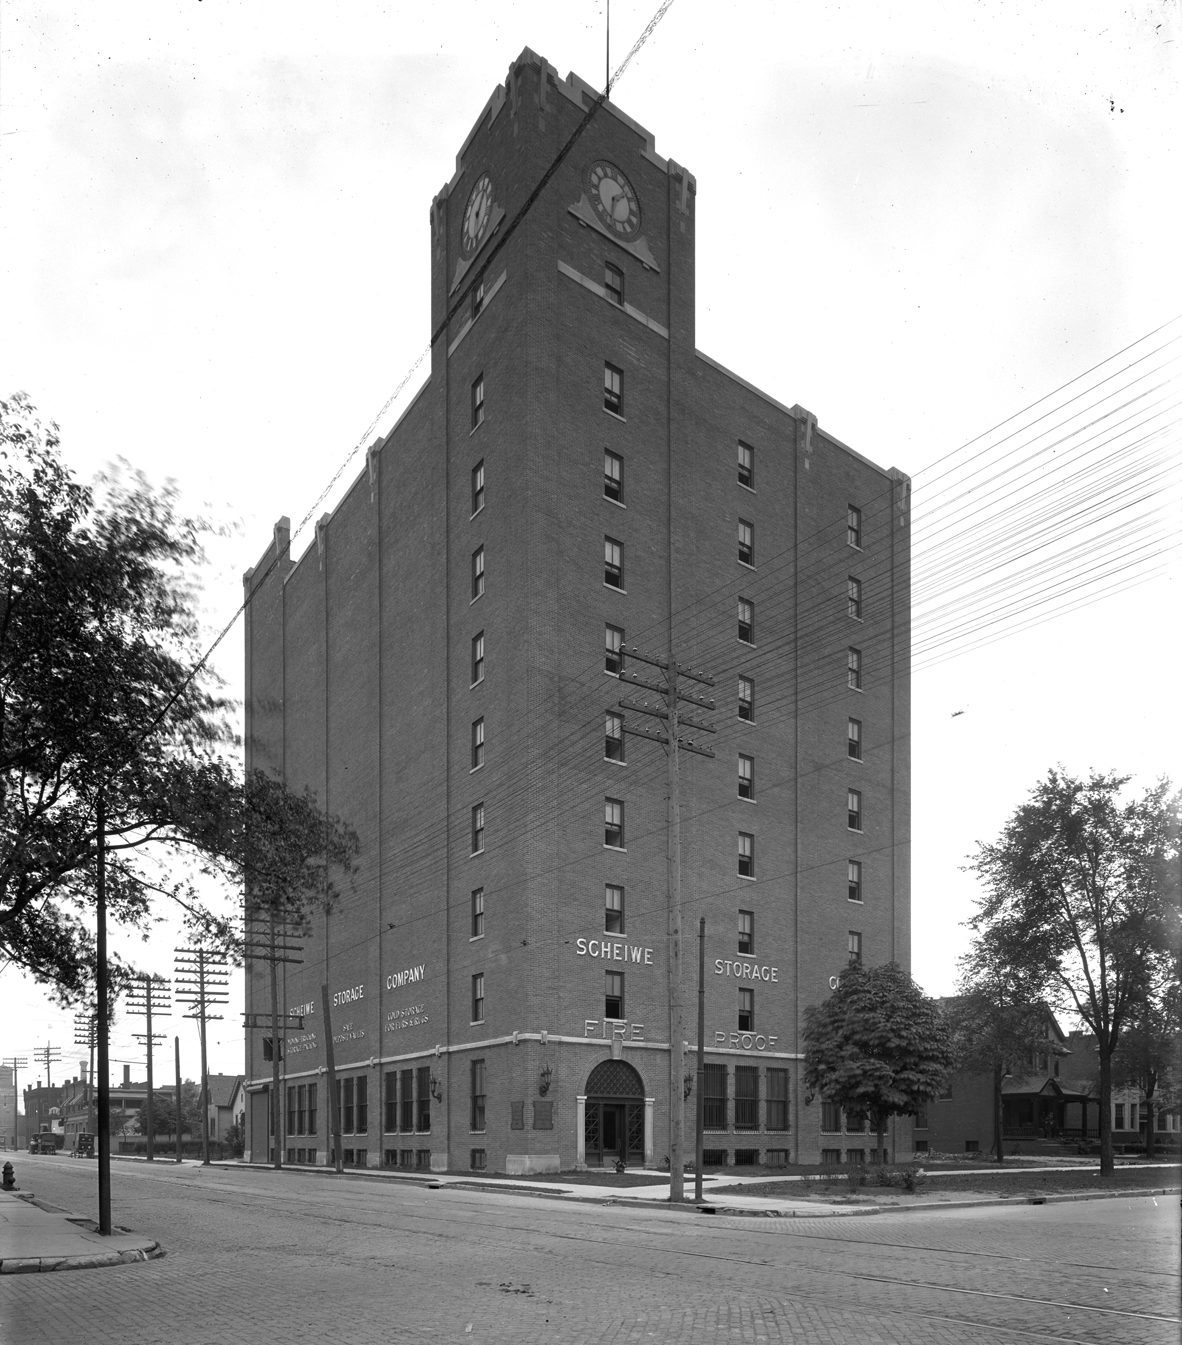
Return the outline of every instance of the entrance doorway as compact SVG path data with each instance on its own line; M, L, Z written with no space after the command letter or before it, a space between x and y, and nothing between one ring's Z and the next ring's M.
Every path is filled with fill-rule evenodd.
M643 1082L636 1070L624 1061L604 1061L594 1069L587 1081L584 1123L585 1161L589 1167L612 1167L619 1161L629 1166L643 1164L645 1149L645 1103Z

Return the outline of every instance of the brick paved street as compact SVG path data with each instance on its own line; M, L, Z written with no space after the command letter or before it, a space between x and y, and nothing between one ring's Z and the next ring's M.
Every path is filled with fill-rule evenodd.
M0 1339L7 1345L46 1345L77 1337L92 1345L262 1345L347 1340L352 1345L413 1341L580 1345L591 1342L784 1342L939 1345L1043 1341L1177 1345L1179 1330L1178 1198L1140 1198L803 1220L706 1216L660 1208L609 1207L460 1189L442 1190L379 1180L115 1163L113 1177L114 1222L159 1239L169 1254L161 1260L109 1269L4 1277L0 1282ZM40 1198L86 1216L96 1213L94 1165L22 1156L17 1179Z

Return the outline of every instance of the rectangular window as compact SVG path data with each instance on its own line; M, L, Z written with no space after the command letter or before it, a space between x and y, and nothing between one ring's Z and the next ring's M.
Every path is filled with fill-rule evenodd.
M478 1172L487 1170L487 1151L483 1148L472 1148L470 1151L470 1169Z
M472 553L471 562L471 598L474 600L483 596L485 589L485 580L484 547L480 546Z
M739 484L750 489L754 489L754 449L750 446L739 440L738 447L737 480Z
M850 576L847 579L847 610L850 617L858 620L862 620L862 585L860 579Z
M617 502L622 502L623 490L622 486L623 460L621 456L605 449L604 456L604 496L610 500Z
M840 1133L842 1129L842 1115L840 1105L827 1101L822 1101L820 1127L821 1133Z
M714 1064L706 1063L704 1067L703 1090L703 1128L711 1130L725 1130L727 1126L727 1067L722 1064Z
M483 374L479 374L471 386L471 404L472 428L474 429L483 423L484 417L484 385Z
M754 998L755 994L754 988L742 987L738 991L739 999L737 1021L738 1030L742 1032L751 1032L755 1030Z
M624 802L616 799L606 798L604 813L605 830L604 835L604 844L613 848L624 848L625 840L624 815Z
M474 1024L484 1021L484 973L476 973L471 978L471 1020Z
M477 854L484 850L485 820L484 804L482 802L472 806L471 813L471 854Z
M862 513L860 509L852 505L847 505L847 542L849 546L860 549L861 543Z
M847 829L860 832L862 828L862 798L861 791L850 788L847 792Z
M734 1115L736 1130L757 1130L759 1125L758 1108L758 1091L759 1069L754 1066L735 1065L735 1092Z
M625 761L624 746L623 716L613 712L605 712L605 719L604 756L606 760Z
M482 630L471 639L471 684L475 685L483 680L484 674L484 634Z
M754 915L752 911L740 909L738 913L738 934L737 951L741 954L754 954L755 950L754 929Z
M483 459L472 468L471 475L471 512L474 516L484 507L485 489L485 471Z
M367 1133L368 1127L368 1112L367 1089L368 1080L366 1076L360 1076L355 1080L356 1086L355 1091L356 1099L355 1132L361 1134Z
M743 598L738 598L738 640L750 644L754 644L754 602Z
M397 1084L398 1078L397 1071L390 1070L384 1073L383 1080L383 1130L387 1133L397 1131L398 1126L397 1093Z
M849 717L847 731L847 757L854 760L862 760L862 721Z
M404 1132L412 1132L414 1128L415 1117L414 1096L414 1071L410 1069L405 1069L400 1072L400 1118L399 1129Z
M621 648L626 634L623 629L612 625L605 625L605 671L610 674L618 675L622 666Z
M744 676L738 676L738 718L750 722L754 722L754 679Z
M1121 1130L1125 1129L1124 1114L1124 1104L1117 1102L1114 1106L1114 1129Z
M623 589L624 585L623 554L623 545L618 540L604 535L604 583L612 588Z
M867 1114L864 1109L850 1108L845 1111L845 1128L847 1132L857 1134L865 1133L867 1125Z
M486 1122L486 1099L485 1062L482 1058L470 1061L470 1130L475 1131L484 1131Z
M604 382L603 403L606 410L622 417L622 392L623 372L615 366L605 362L604 371Z
M485 295L485 282L483 272L476 278L471 291L471 317L473 321L482 312Z
M738 872L740 876L752 878L755 876L754 845L754 834L739 832L738 837Z
M625 928L624 915L624 889L621 885L605 884L605 903L604 926L605 932L623 933Z
M754 799L754 757L739 753L738 760L738 797L746 799Z
M624 274L622 270L609 262L605 262L604 279L604 291L606 296L611 302L622 306L624 301Z
M789 1070L781 1068L767 1068L767 1096L765 1113L767 1131L786 1131L790 1128L789 1117Z
M862 890L862 865L861 861L850 859L847 863L847 896L850 901L859 902L863 901Z
M417 1109L415 1129L417 1133L431 1133L431 1099L430 1088L431 1080L430 1069L427 1065L416 1069L416 1099ZM419 1155L426 1155L426 1162L423 1166L429 1166L429 1150L418 1150L416 1158L417 1164Z
M484 763L485 729L484 719L481 717L472 722L471 729L471 768L476 769L482 767Z
M929 1127L927 1105L925 1103L918 1106L914 1115L914 1129L926 1129Z
M314 1136L317 1132L317 1083L313 1082L308 1084L307 1101L307 1133Z
M862 964L862 935L860 931L849 930L847 939L848 959L851 964Z
M353 1076L345 1079L337 1081L338 1102L341 1118L341 1128L344 1133L354 1133L355 1123L355 1081Z
M754 524L746 520L738 519L738 559L742 563L750 566L754 566Z
M297 1127L296 1086L287 1086L287 1130L289 1135L301 1133Z
M624 974L608 970L605 974L605 998L604 1017L610 1019L623 1019L625 1015L624 1010Z
M849 647L847 651L847 678L849 689L862 690L862 657L860 649Z
M484 933L484 887L478 887L471 892L471 937L475 938L482 937Z

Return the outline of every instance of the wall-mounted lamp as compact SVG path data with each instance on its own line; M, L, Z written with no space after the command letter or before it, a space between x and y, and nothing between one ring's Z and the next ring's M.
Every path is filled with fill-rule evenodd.
M542 1068L539 1074L538 1090L540 1096L544 1096L548 1093L551 1083L553 1072L551 1066L547 1065Z
M441 1084L435 1076L430 1075L429 1089L431 1097L437 1102L442 1102L443 1092Z

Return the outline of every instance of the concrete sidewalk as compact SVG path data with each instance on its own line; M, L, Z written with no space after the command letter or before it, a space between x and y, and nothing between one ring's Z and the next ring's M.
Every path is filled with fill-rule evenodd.
M0 1274L93 1268L146 1260L164 1255L164 1251L155 1240L121 1230L105 1236L99 1234L95 1222L36 1202L31 1196L17 1192L0 1192Z

